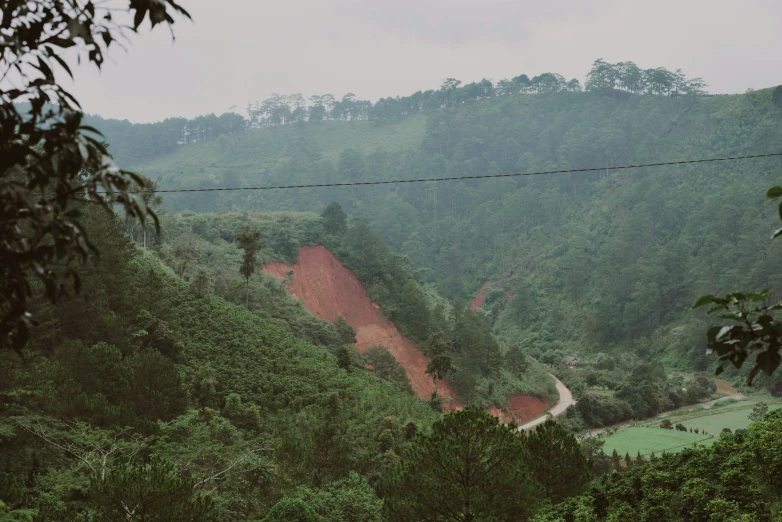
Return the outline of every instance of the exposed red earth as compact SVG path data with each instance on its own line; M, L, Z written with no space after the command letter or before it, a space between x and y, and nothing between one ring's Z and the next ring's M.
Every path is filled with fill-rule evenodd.
M341 315L356 332L357 341L356 346L362 353L372 346L383 345L399 363L405 368L414 391L422 399L429 399L435 387L433 380L425 372L429 360L416 344L402 335L390 320L383 316L378 305L371 300L353 272L345 266L324 246L303 246L297 260L293 266L277 261L266 264L262 271L284 281L289 272L293 269L293 276L286 284L286 291L302 303L309 312L319 318L333 322ZM440 381L438 385L438 394L446 399L445 410L462 409L450 382Z
M547 397L542 399L537 397L526 395L514 395L509 397L509 404L510 412L516 422L522 424L538 417L544 413L549 407L550 402Z
M484 303L487 292L487 288L489 284L489 281L485 281L481 286L478 292L471 303L470 310L474 311L481 307Z
M486 411L497 417L504 423L514 422L518 424L523 424L542 415L548 409L550 400L547 398L541 399L533 396L525 395L513 395L508 398L509 406L509 412L493 406Z

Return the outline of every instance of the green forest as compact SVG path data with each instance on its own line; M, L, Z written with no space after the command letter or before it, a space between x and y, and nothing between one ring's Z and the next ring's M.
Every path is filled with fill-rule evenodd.
M782 518L782 323L782 278L775 267L781 253L782 85L733 95L709 94L704 80L666 69L596 59L582 82L551 72L469 82L447 77L438 88L368 101L355 96L285 94L247 103L246 111L139 123L86 114L66 85L73 56L98 70L131 33L172 31L191 14L174 0L133 0L109 8L93 0L3 3L0 32L0 522L67 521L441 522L516 521L582 522L603 520L772 521ZM413 348L394 353L389 343L361 344L363 332L347 315L325 321L306 297L329 286L321 280L302 290L298 261L314 247L333 255L332 274L349 274L353 300L366 299L374 321ZM631 452L639 436L649 444Z
M606 87L582 92L522 93L443 108L427 116L423 127L419 113L387 122L326 121L249 130L223 141L184 145L171 155L138 166L138 170L167 189L330 183L561 170L607 166L604 171L501 179L271 191L240 191L169 194L163 204L173 211L317 211L338 200L349 216L364 217L394 251L407 256L421 270L421 278L452 302L466 303L488 282L482 313L503 342L522 346L530 353L624 357L659 362L672 369L708 371L713 359L706 356L704 332L710 324L705 314L689 309L701 294L744 289L779 289L781 284L772 264L780 244L766 240L777 214L762 202L765 190L773 184L779 160L775 158L614 171L611 166L754 154L779 149L782 108L772 100L773 88L734 96L634 94L623 89ZM387 134L395 135L384 149Z

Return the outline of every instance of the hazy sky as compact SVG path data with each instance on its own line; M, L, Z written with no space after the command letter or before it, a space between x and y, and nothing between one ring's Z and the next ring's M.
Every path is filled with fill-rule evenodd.
M702 76L713 93L732 93L782 84L782 1L778 0L533 0L289 0L274 2L263 0L178 0L193 15L193 22L181 21L175 25L176 42L172 43L166 28L135 36L128 53L116 48L101 74L83 67L72 88L88 112L135 121L154 121L173 116L194 116L211 112L221 114L235 104L242 113L249 100L262 100L273 92L342 95L352 91L358 98L374 100L391 95L406 95L421 89L436 88L448 76L465 82L553 72L582 81L592 62L599 57L611 62L631 60L641 67L681 68L689 77Z

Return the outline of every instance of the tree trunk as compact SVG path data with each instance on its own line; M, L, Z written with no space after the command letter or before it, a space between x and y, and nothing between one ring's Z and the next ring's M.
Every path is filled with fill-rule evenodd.
M246 278L246 309L250 310L249 309L249 278L250 277Z

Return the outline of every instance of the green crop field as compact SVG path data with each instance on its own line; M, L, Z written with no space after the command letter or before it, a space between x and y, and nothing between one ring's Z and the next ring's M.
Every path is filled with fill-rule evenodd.
M605 439L604 452L609 455L615 450L623 457L627 452L634 458L638 452L646 456L654 452L659 456L664 450L668 453L675 453L695 443L708 444L714 440L702 434L652 428L632 427L617 433Z
M725 427L733 430L746 428L750 423L748 416L752 411L751 406L744 409L702 416L681 422L687 428L694 428L718 435ZM777 409L780 405L770 405L769 410ZM672 422L676 423L676 421L672 419Z

